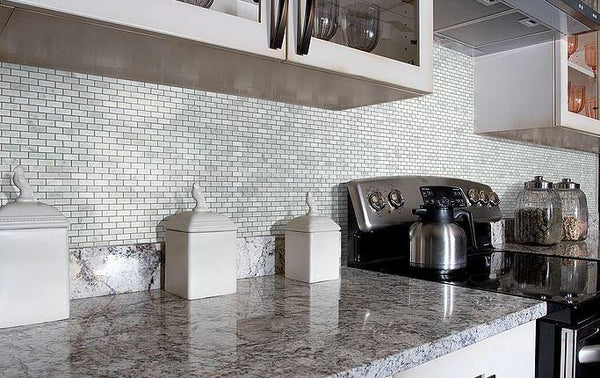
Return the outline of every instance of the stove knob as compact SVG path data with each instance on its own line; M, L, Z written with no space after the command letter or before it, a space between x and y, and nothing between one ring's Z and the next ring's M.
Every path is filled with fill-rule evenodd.
M468 192L468 198L472 205L476 205L480 200L480 196L478 191L474 189L469 189Z
M372 192L374 193L370 194L368 198L370 206L377 211L379 211L385 208L386 204L383 195L379 192Z
M490 200L488 192L485 191L480 189L479 194L481 204L486 205L488 204Z
M500 202L499 196L495 192L491 191L489 194L489 201L492 206L498 206Z
M393 189L388 195L388 199L393 208L397 209L403 206L404 202L404 199L400 191Z

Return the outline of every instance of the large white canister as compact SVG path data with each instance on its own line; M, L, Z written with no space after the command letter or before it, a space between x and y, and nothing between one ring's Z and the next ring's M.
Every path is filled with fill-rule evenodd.
M341 252L341 239L340 226L328 217L318 215L317 209L311 194L307 193L306 200L309 210L307 214L293 219L287 225L285 233L285 277L310 283L338 279L339 275Z
M196 206L193 210L176 215L166 223L165 280L165 290L178 296L191 300L202 298L235 293L237 287L236 226L228 217L208 210L207 204L199 189L198 183L194 183L192 190L192 195L196 201Z
M16 167L13 176L13 183L20 189L20 194L16 201L0 207L0 328L59 320L69 318L69 273L68 250L68 219L54 208L37 200L26 179L22 167Z

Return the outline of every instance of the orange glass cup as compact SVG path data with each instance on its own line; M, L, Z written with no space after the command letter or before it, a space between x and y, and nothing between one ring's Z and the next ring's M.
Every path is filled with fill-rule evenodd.
M597 98L595 97L591 97L586 99L585 104L585 112L586 116L591 118L598 119L598 109Z
M576 35L575 35L568 36L568 40L567 38L568 44L568 57L569 59L571 55L577 51L578 45L578 36Z
M568 110L571 112L577 113L581 112L584 108L586 103L586 89L584 85L572 85L569 81L568 92Z
M597 72L597 44L594 42L590 43L586 43L584 47L585 51L585 63L591 68L594 73L595 76Z

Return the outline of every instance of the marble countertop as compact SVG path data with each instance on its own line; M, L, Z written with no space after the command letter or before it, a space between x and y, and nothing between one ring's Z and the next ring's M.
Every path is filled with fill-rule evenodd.
M187 376L226 375L239 376L387 376L423 363L545 315L546 303L538 301L342 267L342 279L310 285L273 275L239 280L237 294L194 301L186 301L160 290L76 300L71 302L71 320L0 330L0 376L82 376L86 375Z

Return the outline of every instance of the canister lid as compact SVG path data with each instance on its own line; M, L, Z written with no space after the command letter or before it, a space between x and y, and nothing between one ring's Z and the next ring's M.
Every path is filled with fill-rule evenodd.
M552 182L547 181L543 179L543 176L535 176L533 180L524 183L525 188L534 189L552 189L553 185Z
M51 228L66 228L69 224L67 218L59 211L53 207L37 200L30 185L25 176L23 168L19 166L15 168L13 175L13 183L19 190L19 196L16 201L8 204L0 208L0 230L30 229Z
M236 231L237 227L227 216L209 211L206 201L199 188L199 183L194 183L192 187L192 196L196 202L195 208L191 211L184 212L176 215L166 223L166 230L172 230L191 233Z
M577 189L581 188L579 183L572 182L571 178L564 178L558 183L554 184L554 187L558 189Z
M306 197L306 203L310 210L304 215L295 218L289 222L286 228L287 231L307 232L310 233L315 232L338 231L340 230L340 226L328 217L318 215L317 207L310 192L307 192Z

